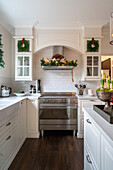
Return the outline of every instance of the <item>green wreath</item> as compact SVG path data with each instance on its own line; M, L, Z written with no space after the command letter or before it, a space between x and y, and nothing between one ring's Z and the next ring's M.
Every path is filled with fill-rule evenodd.
M94 43L91 42L93 41L91 40L92 41L87 41L87 52L98 52L99 46L98 40L95 40ZM92 45L93 43L94 44L94 47L92 47Z
M23 44L21 39L19 42L18 40L18 51L21 52L27 52L29 48L29 44L27 40L24 40L24 47L22 46Z

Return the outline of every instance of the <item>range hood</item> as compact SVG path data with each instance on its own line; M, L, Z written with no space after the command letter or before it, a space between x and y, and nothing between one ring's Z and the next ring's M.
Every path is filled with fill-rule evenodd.
M44 71L47 70L71 70L71 72L74 68L74 66L42 66L42 68Z

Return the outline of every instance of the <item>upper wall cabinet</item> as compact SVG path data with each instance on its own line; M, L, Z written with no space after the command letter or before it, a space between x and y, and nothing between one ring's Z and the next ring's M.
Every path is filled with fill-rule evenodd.
M84 80L88 81L99 80L101 75L100 72L101 74L101 39L93 38L86 38L85 41L84 55L85 61L84 79Z
M14 37L15 39L15 80L20 81L31 81L32 79L32 37L27 37L23 38L18 36L19 37Z

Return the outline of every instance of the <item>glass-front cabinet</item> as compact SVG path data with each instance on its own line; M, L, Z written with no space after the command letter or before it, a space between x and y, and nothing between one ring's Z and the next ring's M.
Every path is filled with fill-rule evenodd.
M84 73L83 80L88 81L92 81L99 80L101 76L101 37L99 38L91 38L94 36L87 38L86 36L84 43L85 41L84 46L85 44L84 48L85 46L84 51L84 55L83 55L85 63L84 66Z
M88 79L92 78L90 79L95 78L100 78L100 56L95 55L91 56L93 55L90 55L86 56L86 77L87 79L90 78Z
M15 41L15 46L16 44L15 49L16 49L15 52L15 80L19 81L24 80L24 81L28 81L32 80L32 37L31 39L25 38L19 38L17 37Z
M32 74L31 69L32 68L31 63L31 55L17 55L16 58L17 56L16 61L16 69L15 67L16 71L16 79L20 80L24 80L22 79L27 80L29 79L30 80L32 75L30 74Z

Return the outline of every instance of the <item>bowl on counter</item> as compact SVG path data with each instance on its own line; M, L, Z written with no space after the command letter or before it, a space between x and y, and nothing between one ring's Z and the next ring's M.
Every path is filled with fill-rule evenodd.
M18 97L22 97L26 95L27 94L29 93L27 92L23 93L13 93Z

